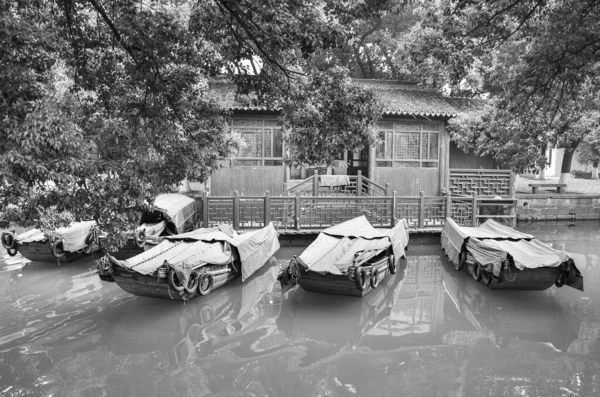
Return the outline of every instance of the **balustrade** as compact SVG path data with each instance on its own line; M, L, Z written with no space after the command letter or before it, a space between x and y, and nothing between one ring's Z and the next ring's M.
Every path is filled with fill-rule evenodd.
M389 228L395 225L397 219L406 218L410 229L430 229L443 227L446 217L450 217L462 226L476 226L485 220L491 218L514 227L516 219L516 199L492 199L485 197L425 196L423 192L417 197L407 197L397 196L395 191L392 196L362 197L288 196L271 196L267 191L264 197L233 196L225 197L197 196L202 217L201 224L206 227L222 224L230 224L237 230L255 229L263 227L270 222L274 223L277 229L283 230L323 229L350 219L363 215L377 228Z

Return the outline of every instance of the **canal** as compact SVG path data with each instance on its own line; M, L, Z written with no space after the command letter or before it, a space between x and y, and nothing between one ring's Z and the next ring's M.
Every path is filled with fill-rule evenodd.
M276 280L277 261L284 262L302 249L282 248L268 266L241 285L238 281L186 303L131 296L112 283L100 282L93 260L59 264L30 263L19 256L0 256L0 396L116 396L545 396L600 396L600 265L600 226L598 222L520 224L518 228L557 248L571 252L584 277L585 293L566 287L533 292L517 291L491 291L451 267L439 246L411 246L400 271L362 299L311 293L296 288L283 296Z

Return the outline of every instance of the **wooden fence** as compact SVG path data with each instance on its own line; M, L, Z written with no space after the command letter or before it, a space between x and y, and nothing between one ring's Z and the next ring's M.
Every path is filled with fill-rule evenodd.
M486 197L425 196L423 192L417 197L409 197L399 196L394 192L392 196L364 197L359 196L337 197L315 196L271 196L267 191L264 196L251 197L237 195L224 197L200 196L195 197L199 203L202 226L208 227L220 224L230 224L237 230L261 228L273 221L277 229L298 231L310 229L322 229L362 215L366 216L372 225L379 228L389 228L394 226L398 219L405 218L410 228L417 229L440 228L444 225L446 217L450 217L462 226L476 226L486 219L493 218L512 226L516 223L516 199L493 199Z

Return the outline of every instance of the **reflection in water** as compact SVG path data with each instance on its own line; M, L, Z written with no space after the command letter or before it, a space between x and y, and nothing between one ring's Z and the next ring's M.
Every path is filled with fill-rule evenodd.
M455 272L438 246L412 247L401 271L363 298L312 293L296 288L282 296L277 278L278 266L302 249L283 248L269 264L244 283L235 282L187 303L131 296L112 284L100 283L92 261L63 264L18 264L18 257L1 259L0 396L242 396L475 396L480 395L525 396L600 395L600 309L595 287L584 293L553 288L547 291L491 291L464 274ZM597 233L578 225L558 232L539 230L532 233L545 236L541 239L580 255L585 279L600 281L600 245L594 240Z
M454 303L458 311L481 333L489 338L496 346L504 348L509 344L512 339L519 339L551 343L556 349L566 351L570 345L577 337L581 322L560 306L553 297L537 291L513 291L508 293L501 290L490 290L467 275L456 272L452 266L442 266L445 290Z

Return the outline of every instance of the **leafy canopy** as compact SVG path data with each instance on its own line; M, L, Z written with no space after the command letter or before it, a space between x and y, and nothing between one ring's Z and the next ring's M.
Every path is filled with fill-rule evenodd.
M344 147L363 146L373 139L371 130L376 109L372 96L349 84L345 71L326 67L316 69L311 62L317 52L334 49L352 39L355 33L350 21L388 7L385 1L343 2L312 1L204 0L197 1L165 0L102 2L98 0L43 0L21 1L0 0L0 47L0 83L3 91L0 101L0 207L5 219L24 225L40 225L41 221L66 210L77 220L94 218L111 237L106 243L113 248L125 242L127 232L139 222L141 210L148 209L155 196L186 177L203 180L220 165L219 159L234 155L239 142L226 125L230 114L211 97L209 80L225 75L237 83L239 94L281 109L291 128L287 139L295 143L310 130L320 138L322 152L313 155L314 146L296 144L301 154L296 161L330 161L328 150L339 150L341 144L328 142L341 127L346 127L345 136L351 138ZM316 109L320 122L305 117ZM357 110L356 116L349 115L348 109Z
M479 1L438 0L423 9L424 19L418 26L423 44L415 54L425 55L422 59L440 63L448 84L456 91L465 90L476 95L484 94L492 99L489 105L476 116L467 116L451 122L455 138L461 147L480 153L491 153L504 165L520 171L532 165L543 165L545 159L539 153L546 147L554 144L572 151L583 138L582 131L572 128L588 109L584 99L587 83L598 89L597 79L600 44L600 5L594 1L564 0L553 1L513 0Z

